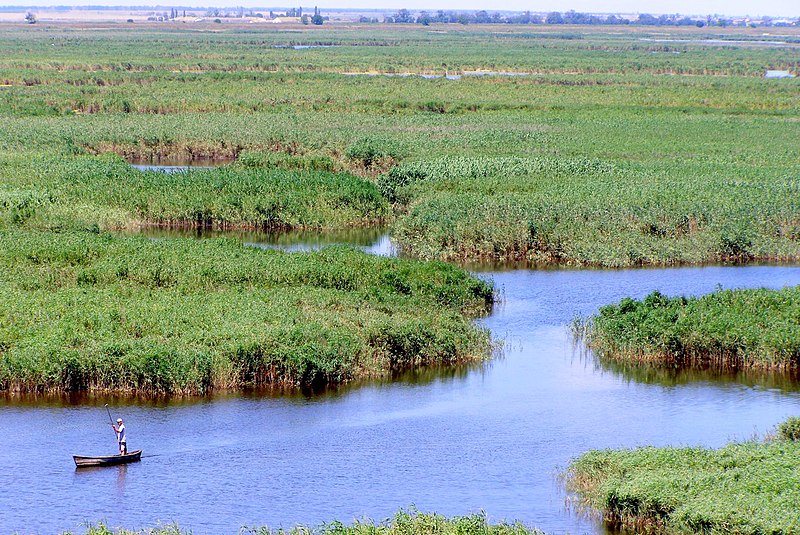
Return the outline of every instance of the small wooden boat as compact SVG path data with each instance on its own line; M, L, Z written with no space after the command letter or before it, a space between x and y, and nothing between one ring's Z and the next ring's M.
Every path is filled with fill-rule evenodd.
M140 461L142 450L138 450L122 455L122 454L107 456L85 456L73 455L73 458L77 467L86 467L109 466Z

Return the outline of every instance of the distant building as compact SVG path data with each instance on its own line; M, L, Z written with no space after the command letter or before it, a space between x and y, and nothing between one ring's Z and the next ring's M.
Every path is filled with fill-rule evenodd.
M763 78L795 78L795 76L788 71L778 70L767 70Z

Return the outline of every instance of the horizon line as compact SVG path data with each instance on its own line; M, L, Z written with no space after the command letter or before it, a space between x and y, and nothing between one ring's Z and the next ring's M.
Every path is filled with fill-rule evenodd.
M14 9L27 10L48 10L65 9L91 11L107 10L148 9L168 8L190 10L227 9L245 9L249 11L261 10L291 9L297 6L285 5L270 5L246 7L241 5L232 6L220 5L192 6L188 5L164 3L152 4L108 5L104 4L73 4L56 3L47 5L19 4L0 5L0 12ZM594 15L628 15L651 14L683 16L689 17L696 16L708 16L712 13L691 13L652 11L579 11L573 9L563 10L474 9L442 9L433 7L427 8L369 7L360 8L349 7L325 7L319 9L331 12L374 12L379 13L396 12L402 9L406 9L410 12L439 12L474 13L482 11L494 13L528 13L544 14L556 12L561 13L567 13L571 12ZM715 16L733 17L772 18L800 19L797 15L757 14L759 15L722 13L714 12Z

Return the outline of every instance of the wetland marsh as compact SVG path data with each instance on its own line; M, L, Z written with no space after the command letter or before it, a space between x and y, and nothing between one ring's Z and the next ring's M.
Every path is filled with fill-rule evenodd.
M798 411L800 386L793 373L708 367L674 368L600 359L575 349L568 325L628 298L748 294L743 287L792 300L800 281L800 123L798 79L764 80L765 69L796 69L797 36L762 36L762 29L635 28L474 26L434 33L423 27L255 28L228 26L219 33L153 25L138 26L0 25L0 118L0 391L0 440L0 451L15 452L0 462L2 529L47 532L79 528L85 520L136 529L174 520L197 533L233 532L245 525L290 526L364 517L385 518L410 505L452 517L485 510L491 520L519 520L550 533L605 531L601 521L572 511L558 472L592 448L687 445L714 447L764 432ZM108 471L73 472L61 466L91 445L113 444L100 407L109 400L125 415L133 441L147 453L141 464ZM222 167L169 173L132 167L128 161L230 162ZM351 242L356 247L308 247L310 242ZM485 360L501 341L505 350Z
M714 447L766 432L799 409L800 385L781 376L648 370L622 371L599 364L575 349L566 326L576 315L586 315L627 295L642 299L656 287L666 294L702 295L723 288L800 285L800 267L751 266L623 270L515 270L489 274L506 297L480 325L508 341L503 356L479 366L423 371L307 397L257 393L168 401L75 397L72 402L44 397L0 401L0 427L16 431L0 435L1 451L15 452L12 460L0 462L0 483L13 490L0 495L4 523L10 530L49 532L78 528L85 520L136 529L174 521L197 534L234 533L243 525L290 526L364 517L382 519L409 505L450 516L485 510L492 522L518 520L549 533L606 533L602 521L569 508L560 474L572 458L594 448L683 445ZM131 446L144 449L143 462L123 468L75 473L69 454L114 452L115 444L103 407L106 402L124 416Z

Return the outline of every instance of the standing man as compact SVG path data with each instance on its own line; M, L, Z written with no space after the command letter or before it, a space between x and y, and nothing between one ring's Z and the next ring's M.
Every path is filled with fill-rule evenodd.
M121 418L117 418L117 426L112 425L116 433L119 446L120 455L127 454L127 449L126 432L125 427Z

